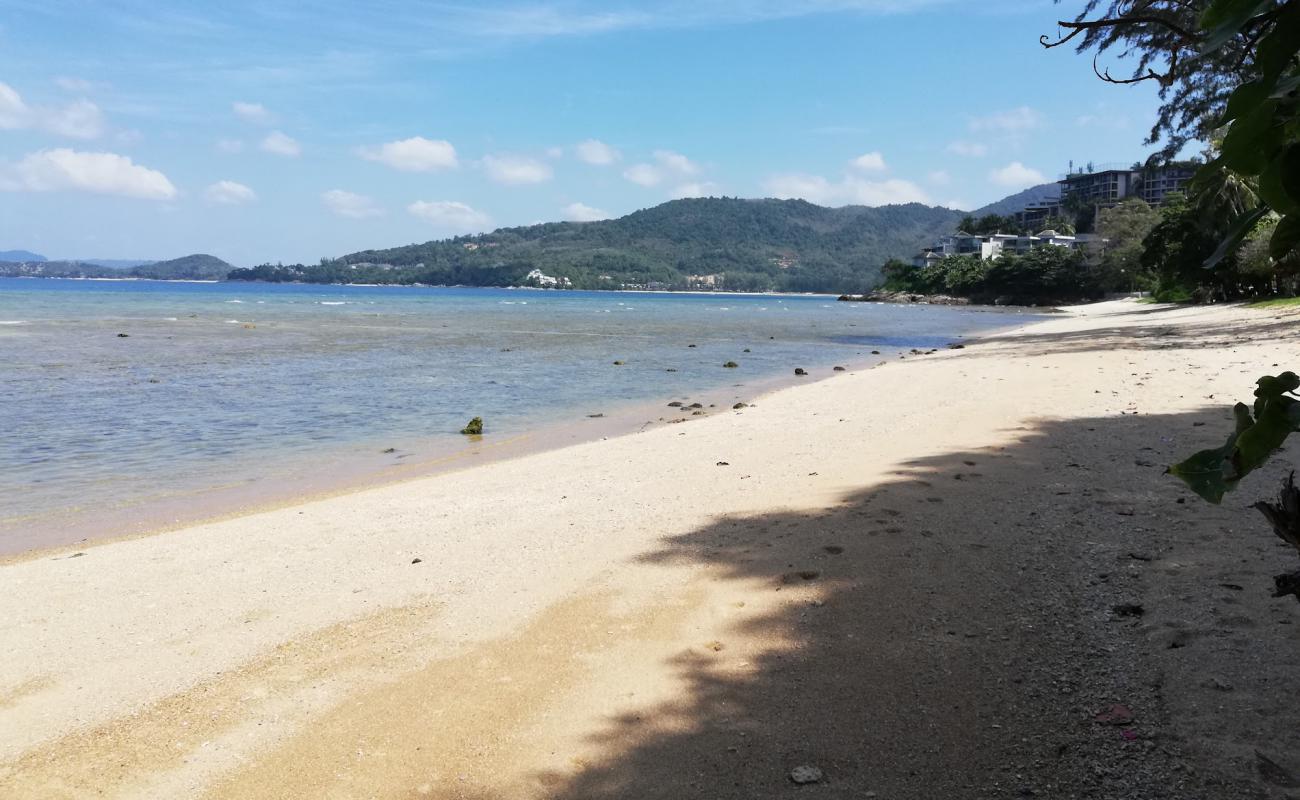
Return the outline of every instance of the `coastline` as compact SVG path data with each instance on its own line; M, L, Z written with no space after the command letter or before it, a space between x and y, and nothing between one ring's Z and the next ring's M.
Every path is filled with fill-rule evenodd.
M384 438L329 454L322 462L316 457L283 467L272 486L237 481L105 508L49 514L39 519L39 527L24 527L21 520L0 525L0 565L170 532L192 526L219 522L368 490L392 486L602 440L636 434L655 427L696 422L730 411L737 401L751 405L776 392L841 377L827 367L819 375L766 374L741 383L704 389L692 397L666 397L636 401L616 401L587 413L575 408L559 419L544 420L503 438L490 432L483 437L431 438L413 441ZM894 349L880 355L861 354L843 361L847 374L868 370L914 354ZM666 405L673 400L703 403L702 413ZM983 336L997 335L1016 326L982 332ZM396 457L382 458L390 448L397 450Z
M135 796L621 797L644 796L779 796L793 766L819 764L839 792L897 797L968 796L1014 767L1016 783L1056 797L1087 777L1105 797L1137 796L1153 785L1204 797L1203 778L1233 797L1256 779L1249 748L1296 753L1294 675L1300 613L1258 591L1285 555L1240 508L1198 506L1156 466L1222 436L1229 408L1271 364L1300 360L1295 314L1106 303L970 342L964 347L764 394L754 407L609 438L148 536L0 564L10 592L0 600L0 631L11 648L0 675L0 794L18 797ZM1090 719L1096 708L1120 701L1136 713L1135 744ZM1148 609L1140 621L1116 620L1109 609L1128 600ZM1204 685L1207 671L1236 694ZM1229 706L1209 720L1196 709Z

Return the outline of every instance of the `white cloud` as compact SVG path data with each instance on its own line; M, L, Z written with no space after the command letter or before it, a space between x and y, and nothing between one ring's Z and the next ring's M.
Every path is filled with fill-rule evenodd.
M1042 121L1041 114L1026 106L1022 106L1011 110L998 112L983 116L970 119L969 127L973 131L1018 132L1039 127Z
M265 124L271 122L272 116L270 113L262 104L236 101L232 103L232 110L235 115L244 121L259 124Z
M0 165L0 189L12 191L33 191L37 192L69 190L145 199L171 199L177 195L177 189L163 173L134 163L129 157L107 152L84 152L63 148L32 152L14 165Z
M509 185L532 184L541 183L551 179L553 175L552 168L546 163L529 157L509 155L495 156L484 156L482 162L490 179L498 183Z
M600 166L608 166L620 160L621 156L618 150L599 140L593 139L587 139L577 144L574 149L575 154L579 160L591 165Z
M18 92L7 84L0 82L0 130L35 130L75 139L94 139L102 135L105 127L103 115L99 107L89 100L81 99L60 107L29 106Z
M782 199L800 198L819 205L836 206L849 204L875 206L916 202L929 203L928 195L914 183L900 179L892 179L881 181L869 181L850 175L837 182L833 182L820 175L797 174L775 175L764 182L768 195Z
M968 210L972 208L970 204L963 200L957 199L952 199L942 202L942 207L955 210Z
M232 154L241 153L244 149L244 141L237 139L220 139L216 144L217 150L223 153Z
M105 126L102 112L94 103L83 99L57 109L47 109L42 112L43 117L40 127L52 133L70 138L85 139L95 139L102 135Z
M458 167L457 152L450 142L443 140L432 140L417 136L406 139L390 142L374 147L363 147L358 150L359 155L364 159L381 163L400 171L411 172L425 172Z
M850 162L851 166L865 172L879 172L887 169L883 156L880 152L869 152L854 159Z
M680 153L668 150L657 150L652 154L657 164L643 163L634 164L623 172L623 177L629 181L645 187L655 186L674 176L681 178L696 175L700 170L699 165Z
M563 157L564 153L564 148L557 146L548 147L545 152L546 157L552 159L558 159Z
M483 231L492 223L487 215L463 203L454 201L416 201L406 208L410 214L431 223L436 227L450 233L469 233Z
M720 194L721 190L717 184L710 182L689 182L678 186L671 192L673 199L679 199L705 197L716 196Z
M644 0L623 8L609 8L613 4L595 2L529 3L503 6L487 3L444 4L440 9L439 28L459 38L499 40L534 40L552 37L594 36L628 30L649 30L728 26L832 14L852 13L878 15L907 13L935 6L948 4L950 0L708 0L704 2L685 2L681 0Z
M1130 121L1127 116L1120 114L1084 114L1075 119L1076 127L1093 127L1110 130L1124 131L1130 128Z
M90 92L95 88L95 84L91 81L76 77L68 76L61 76L54 79L54 84L61 89L68 92L85 94Z
M260 143L260 149L266 152L287 157L298 157L301 153L301 146L296 140L279 131L272 131Z
M372 198L340 189L334 189L323 193L321 197L324 205L336 215L354 219L362 219L380 216L384 214L383 209L378 206Z
M12 130L26 127L30 116L30 111L17 91L7 84L0 82L0 129Z
M623 177L629 181L645 187L652 187L662 182L663 177L659 169L650 164L640 163L631 166L623 172Z
M927 177L928 181L934 185L943 186L948 185L951 181L951 177L948 172L941 170L937 170L929 173Z
M563 209L564 219L571 221L582 222L588 222L609 219L611 215L607 211L592 207L580 202L576 202L567 206Z
M222 180L208 186L205 191L205 197L211 203L225 205L243 205L256 200L256 193L249 187L236 181Z
M682 154L667 150L656 150L653 155L658 162L666 169L681 175L693 175L700 171L698 165Z
M993 170L989 176L991 181L1000 186L1008 188L1021 189L1046 182L1045 176L1037 170L1028 167L1018 161L1010 164L1000 169Z
M947 151L958 156L977 158L983 157L988 154L988 149L987 145L980 143L964 141L954 141L948 145Z

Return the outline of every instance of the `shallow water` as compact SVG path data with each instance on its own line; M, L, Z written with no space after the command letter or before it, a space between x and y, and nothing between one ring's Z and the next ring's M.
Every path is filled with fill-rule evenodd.
M836 364L863 363L873 348L884 352L941 346L958 338L1024 321L1024 317L985 310L839 303L830 298L382 287L0 279L0 405L6 416L0 438L0 530L57 524L63 512L142 507L155 499L226 486L280 481L388 448L454 451L467 445L457 432L472 415L485 418L490 440L508 438L548 423L747 386L757 387L802 365L816 376Z

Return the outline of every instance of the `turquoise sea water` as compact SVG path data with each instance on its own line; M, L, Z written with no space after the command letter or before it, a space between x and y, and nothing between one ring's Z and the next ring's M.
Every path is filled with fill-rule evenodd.
M6 419L0 433L0 532L66 525L63 513L75 509L92 519L102 510L144 508L154 499L221 487L276 482L393 447L389 460L470 446L457 432L472 415L486 418L490 440L512 437L539 426L640 407L661 409L671 399L740 396L802 366L817 378L836 364L863 364L872 348L888 354L915 347L928 348L1025 319L985 310L842 303L823 297L552 292L481 289L0 279L0 404Z

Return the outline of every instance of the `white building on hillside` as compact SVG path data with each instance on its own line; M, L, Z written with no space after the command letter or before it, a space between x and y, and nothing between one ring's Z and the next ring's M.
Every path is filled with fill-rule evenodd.
M567 288L572 285L570 279L566 277L559 277L546 275L539 269L533 269L524 278L525 283L543 288Z
M975 256L985 260L997 259L1005 254L1024 254L1036 247L1053 246L1075 249L1084 246L1087 240L1075 236L1059 234L1056 230L1046 230L1037 234L1024 236L1011 234L976 235L961 231L941 239L932 247L913 258L913 266L922 267L935 263L939 259L954 256Z

